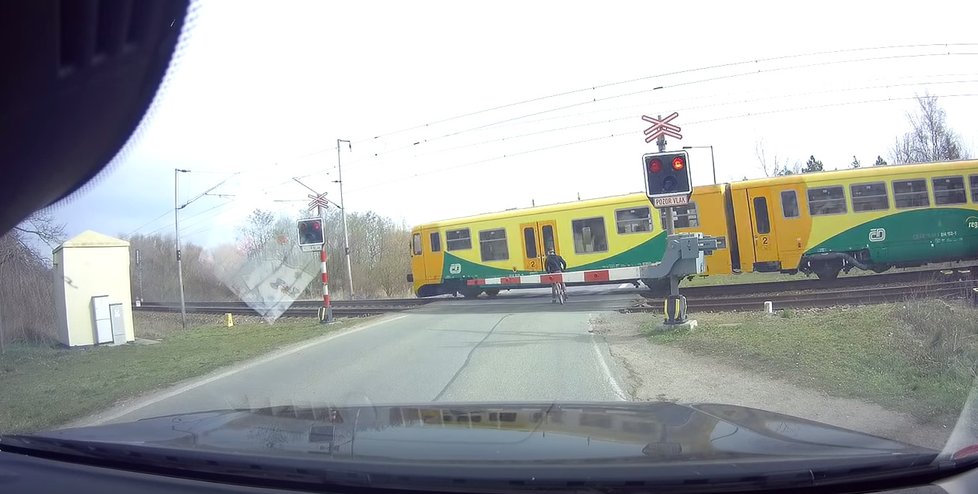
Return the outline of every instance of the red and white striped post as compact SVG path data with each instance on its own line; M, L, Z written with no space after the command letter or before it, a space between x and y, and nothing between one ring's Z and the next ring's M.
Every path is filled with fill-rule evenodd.
M320 308L319 315L320 323L325 324L333 321L333 317L328 287L327 254L325 241L321 250L321 275L323 299L323 307Z

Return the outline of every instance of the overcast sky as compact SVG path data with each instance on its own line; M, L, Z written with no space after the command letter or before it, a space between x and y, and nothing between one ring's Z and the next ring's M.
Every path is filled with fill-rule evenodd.
M949 122L972 153L978 152L978 37L973 28L978 9L971 2L774 2L745 5L741 2L592 2L332 2L219 0L198 2L165 86L137 135L93 186L52 208L71 236L89 228L111 235L173 231L174 167L192 170L179 176L181 204L220 184L181 211L181 234L186 240L211 246L234 238L234 228L255 207L293 213L303 206L309 192L291 180L294 176L338 202L336 138L352 140L352 149L341 147L345 200L349 211L373 211L410 224L476 213L638 191L642 189L641 155L655 148L644 142L642 115L678 112L683 138L667 147L714 145L718 180L727 181L762 175L754 149L761 143L769 157L804 162L812 153L830 169L847 167L855 156L866 165L888 154L896 136L907 130L906 113L915 109L914 94L938 94ZM696 185L712 182L709 150L694 150L690 160Z

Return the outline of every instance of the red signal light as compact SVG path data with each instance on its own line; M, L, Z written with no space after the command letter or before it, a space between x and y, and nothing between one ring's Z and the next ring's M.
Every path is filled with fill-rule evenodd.
M682 156L677 156L673 158L672 163L672 168L676 171L680 171L684 168L685 164L685 162Z
M649 164L649 170L653 173L658 173L662 171L662 165L661 161L657 159L653 159Z
M314 229L316 230L320 230L321 228L321 223L317 221L312 223Z

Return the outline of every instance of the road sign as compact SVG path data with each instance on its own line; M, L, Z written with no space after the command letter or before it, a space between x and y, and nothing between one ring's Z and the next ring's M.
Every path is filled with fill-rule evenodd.
M309 194L306 196L312 199L309 203L309 209L311 210L319 208L327 208L328 202L327 198L325 193L321 194Z
M681 129L682 128L669 122L678 117L678 112L674 112L664 118L656 118L645 115L641 116L643 120L652 124L652 125L644 130L644 134L646 135L645 142L649 143L663 136L671 137L677 139L682 139Z
M689 204L689 195L682 195L659 197L654 197L652 201L654 208L660 208L685 205Z

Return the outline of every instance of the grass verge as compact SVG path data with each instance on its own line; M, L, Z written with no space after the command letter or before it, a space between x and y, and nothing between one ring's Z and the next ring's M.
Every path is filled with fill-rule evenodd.
M319 336L353 324L356 320L341 320L325 327L312 320L281 320L271 325L254 318L247 322L237 317L233 328L225 327L214 318L185 330L176 330L178 318L140 315L136 319L137 337L156 336L160 343L148 345L131 344L115 347L68 348L47 346L12 345L0 357L0 433L30 432L54 427L90 414L119 402L165 386L208 373L224 366L256 357L282 347ZM152 329L143 332L140 327Z
M910 413L924 422L952 425L960 412L978 370L978 309L931 300L898 304L803 310L786 310L775 316L762 316L756 313L738 313L696 314L699 325L695 330L659 333L651 330L658 321L649 323L646 328L653 343L676 346L692 353L709 356L725 363L749 369L838 396L875 402L889 409Z

